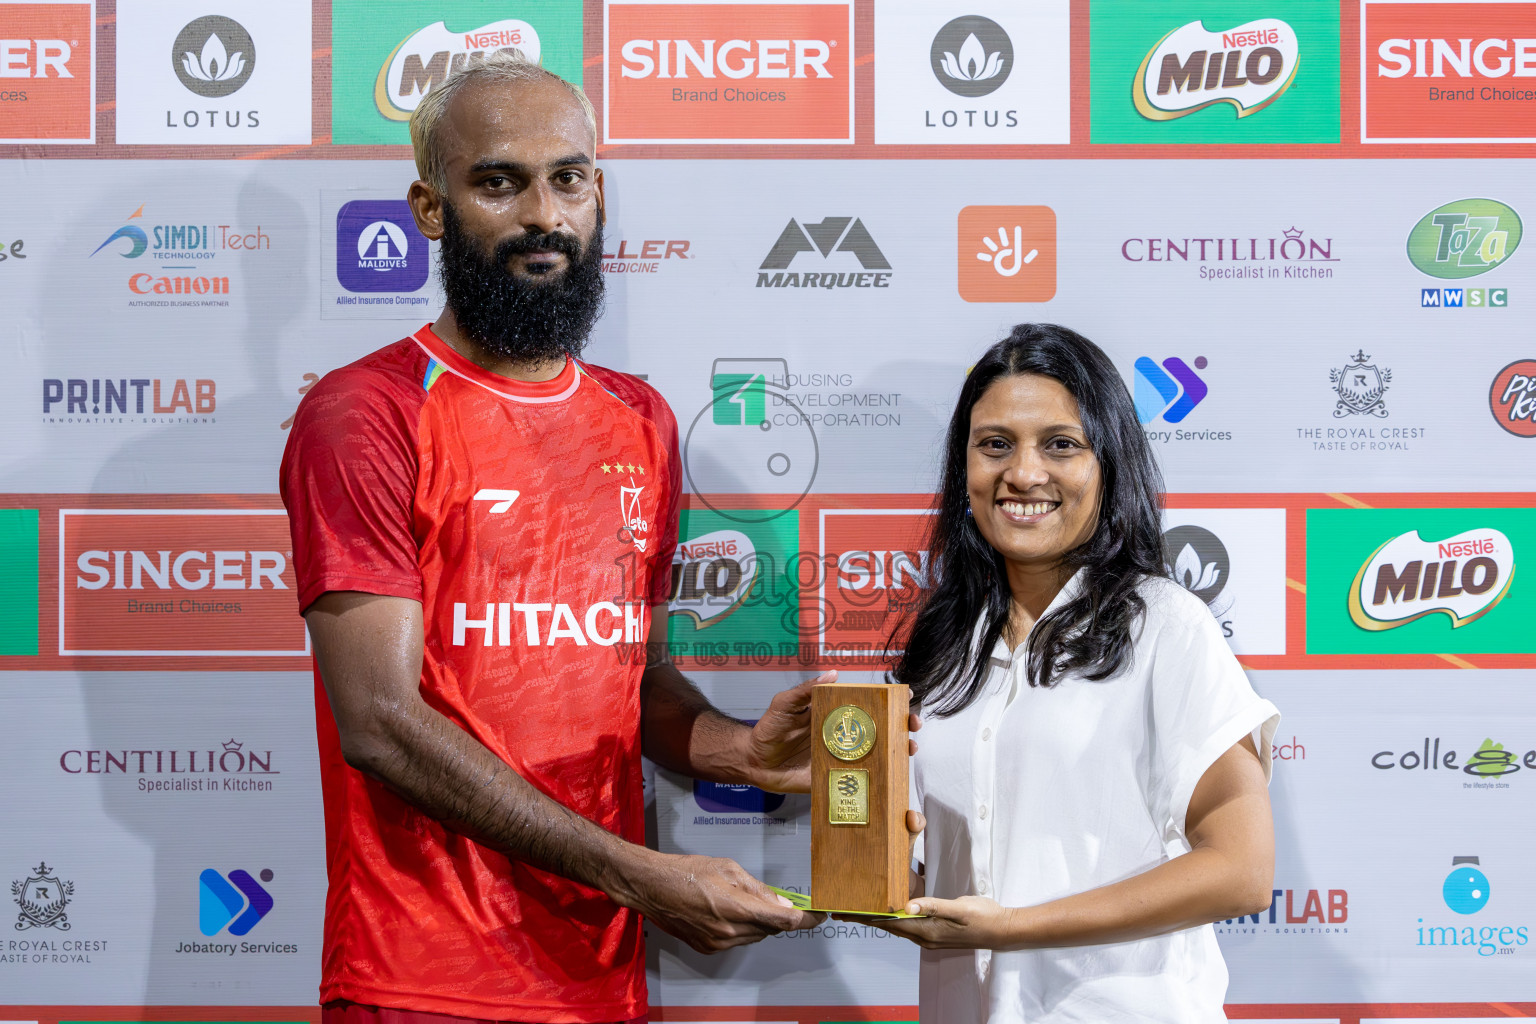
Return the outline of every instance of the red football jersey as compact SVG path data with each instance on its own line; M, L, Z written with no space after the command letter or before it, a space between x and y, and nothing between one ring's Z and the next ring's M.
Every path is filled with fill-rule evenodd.
M299 407L283 461L280 487L290 518L301 611L327 590L351 590L420 600L424 617L423 698L551 798L631 842L644 842L639 693L651 607L667 601L681 481L675 419L659 393L634 377L570 360L553 381L524 384L481 370L424 327L417 334L325 376ZM478 1018L548 1022L620 1021L646 1012L644 960L640 917L582 885L511 860L451 831L345 763L317 672L316 691L328 863L321 998Z

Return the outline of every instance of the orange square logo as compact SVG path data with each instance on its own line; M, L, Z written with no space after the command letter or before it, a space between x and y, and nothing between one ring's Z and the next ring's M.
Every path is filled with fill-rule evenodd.
M92 142L94 137L94 11L92 3L0 3L0 61L0 142Z
M853 89L851 70L852 4L845 2L753 3L638 3L610 0L606 6L605 143L852 143Z
M860 658L888 656L891 633L907 613L914 611L933 581L933 560L925 545L933 514L923 509L823 509L819 523L822 560L827 569L818 599L823 621L822 654Z
M1057 261L1056 217L1052 209L1045 206L972 206L961 209L958 220L958 286L961 297L968 302L1044 302L1052 299L1056 291Z

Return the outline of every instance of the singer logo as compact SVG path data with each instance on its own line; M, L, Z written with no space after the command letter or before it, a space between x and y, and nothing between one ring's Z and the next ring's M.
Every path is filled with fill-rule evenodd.
M1421 538L1417 530L1393 538L1375 550L1357 572L1349 594L1350 617L1359 628L1374 631L1389 630L1438 612L1450 617L1452 628L1459 628L1487 614L1506 597L1515 571L1514 550L1508 537L1497 529L1473 529L1434 543Z
M295 581L286 516L279 510L62 510L60 514L60 655L276 656L308 654L303 621L295 615Z
M1440 143L1469 142L1536 142L1536 3L1426 3L1365 1L1361 13L1362 141Z
M605 143L742 143L765 142L852 143L853 85L851 70L852 4L844 2L761 3L735 4L689 3L663 4L610 0L606 7Z
M94 141L94 5L90 3L20 3L0 3L0 60L0 143L36 142L87 143Z
M970 206L962 209L958 218L958 284L960 296L968 302L1046 302L1056 294L1057 260L1056 218L1052 208L1044 206Z
M823 654L884 657L895 652L888 649L891 632L906 614L914 610L925 591L933 586L936 567L925 541L932 514L929 510L892 509L826 509L821 512L821 559L828 568L819 601L824 616Z

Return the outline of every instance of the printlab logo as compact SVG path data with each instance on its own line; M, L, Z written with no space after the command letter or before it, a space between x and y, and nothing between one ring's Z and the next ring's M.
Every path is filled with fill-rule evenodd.
M274 898L251 874L242 869L230 871L227 877L212 869L204 869L199 876L199 927L203 935L212 937L227 929L229 934L239 936L247 935L274 907ZM275 875L269 868L260 872L261 882L270 883Z
M1523 359L1509 364L1495 376L1490 391L1490 412L1503 430L1520 437L1536 437L1536 360Z
M761 264L755 287L846 288L889 287L892 267L860 218L834 215L816 223L807 222L803 225L791 218ZM847 253L855 257L863 272L825 272L807 271L783 273L803 253L819 253L823 259L831 259L834 253Z
M1507 261L1517 250L1523 234L1522 220L1512 207L1493 199L1466 199L1446 204L1427 213L1412 228L1407 240L1407 258L1420 272L1435 278L1457 280L1485 274Z
M1055 297L1057 279L1057 232L1055 212L1047 206L972 206L961 209L958 219L958 286L961 297L970 302L1045 302Z
M1398 535L1377 548L1359 568L1348 595L1350 617L1361 629L1373 631L1391 630L1437 612L1446 615L1456 630L1488 614L1508 595L1515 568L1515 552L1509 538L1500 530L1484 527L1464 531L1446 539L1433 542L1422 539L1417 530Z
M1417 943L1421 947L1467 947L1475 950L1478 956L1512 955L1529 942L1529 927L1524 925L1472 924L1425 925L1424 918L1418 918ZM1441 895L1446 907L1455 914L1463 916L1477 915L1487 908L1492 897L1490 880L1480 867L1480 856L1457 856L1452 858L1452 869L1441 885Z
M1264 18L1216 33L1197 20L1169 32L1150 49L1138 69L1132 91L1136 110L1151 121L1164 121L1180 118L1219 103L1231 104L1238 118L1250 116L1277 100L1295 80L1299 54L1298 35L1288 23L1274 18Z
M1160 366L1150 358L1143 356L1135 360L1134 403L1139 421L1146 425L1161 417L1166 423L1180 423L1207 395L1209 390L1204 380L1195 373L1195 369L1204 369L1209 363L1203 355L1194 359L1194 370L1180 357L1166 357Z
M428 241L416 227L407 202L403 200L354 200L341 205L337 215L337 279L349 293L416 292L427 282L430 266Z
M54 871L43 861L28 878L12 881L12 894L20 910L14 929L21 931L37 928L51 928L66 932L72 927L65 911L74 893L73 882L59 879Z
M1362 415L1384 418L1389 415L1383 397L1390 384L1392 373L1390 369L1380 368L1368 362L1370 356L1360 350L1341 368L1330 368L1329 375L1337 401L1333 414L1336 419L1352 415Z
M1163 536L1165 552L1173 557L1173 563L1166 566L1175 582L1205 603L1218 618L1228 609L1217 607L1217 600L1228 583L1230 575L1230 557L1225 546L1217 535L1199 526L1185 525L1168 530Z
M251 36L242 25L232 19L216 15L208 15L194 20L183 27L175 39L171 54L172 66L178 78L187 89L205 98L218 98L234 93L247 83L255 68L256 52Z
M944 25L935 36L931 46L930 61L935 78L950 92L966 98L976 98L992 94L1005 83L1013 69L1014 53L1012 42L1007 33L998 23L987 18L972 15L957 18Z

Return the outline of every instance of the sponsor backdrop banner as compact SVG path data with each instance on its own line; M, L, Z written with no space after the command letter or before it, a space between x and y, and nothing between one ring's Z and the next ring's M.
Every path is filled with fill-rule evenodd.
M837 666L853 681L880 679L894 622L920 599L937 571L925 540L943 430L968 366L1016 322L1063 322L1101 343L1119 368L1167 479L1167 569L1206 604L1252 681L1286 716L1273 746L1277 865L1269 908L1215 927L1230 967L1230 1016L1268 1021L1489 1020L1535 1015L1536 587L1536 260L1522 233L1536 206L1536 4L1514 0L1053 0L943 4L921 0L311 0L209 2L0 0L0 285L9 370L0 380L0 689L10 731L0 747L1 1020L314 1022L325 871L310 662L275 471L298 401L324 373L414 331L441 308L434 250L407 210L409 113L470 55L514 47L582 86L594 102L609 203L603 254L608 306L587 356L648 378L678 414L687 492L672 583L670 633L677 659L720 707L746 720L806 672ZM709 959L652 929L648 941L653 1020L825 1022L916 1020L916 948L867 925L832 923ZM770 883L807 886L810 801L648 772L650 838L660 850L728 855Z

